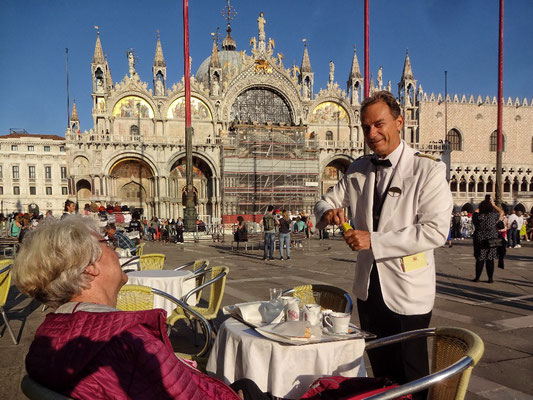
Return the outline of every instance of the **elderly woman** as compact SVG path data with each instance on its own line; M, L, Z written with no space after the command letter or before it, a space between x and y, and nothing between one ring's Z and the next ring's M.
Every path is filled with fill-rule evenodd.
M124 313L115 308L120 288L128 281L120 266L117 254L100 234L92 219L73 216L56 223L43 224L28 234L14 263L13 276L19 290L41 302L57 308L54 313L49 313L37 331L26 359L26 370L33 379L58 392L79 399L217 399L262 398L245 393L250 380L242 387L238 383L235 390L245 389L238 394L224 383L203 374L175 356L166 332L164 311L159 309Z

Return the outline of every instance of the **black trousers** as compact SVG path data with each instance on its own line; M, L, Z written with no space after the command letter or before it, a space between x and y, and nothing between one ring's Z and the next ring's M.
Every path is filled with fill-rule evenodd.
M429 374L429 364L426 338L420 338L367 351L375 377L388 377L400 384L420 378ZM358 298L357 303L360 321L362 329L374 333L379 338L413 330L427 328L431 318L431 313L416 315L401 315L390 310L384 302L381 290L377 268L374 263L371 274L368 298L365 302ZM413 399L427 399L427 390L413 395Z

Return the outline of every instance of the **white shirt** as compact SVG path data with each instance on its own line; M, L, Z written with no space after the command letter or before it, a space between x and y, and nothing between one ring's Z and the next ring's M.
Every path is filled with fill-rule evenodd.
M404 145L403 141L401 141L398 147L390 154L383 159L391 161L391 167L376 166L376 188L381 197L385 190L393 175L395 169L401 156L403 151Z

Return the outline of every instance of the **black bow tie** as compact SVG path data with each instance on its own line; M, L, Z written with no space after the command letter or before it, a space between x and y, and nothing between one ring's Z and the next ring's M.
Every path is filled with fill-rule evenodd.
M387 159L385 159L371 158L370 161L376 166L388 167L392 167L391 161Z

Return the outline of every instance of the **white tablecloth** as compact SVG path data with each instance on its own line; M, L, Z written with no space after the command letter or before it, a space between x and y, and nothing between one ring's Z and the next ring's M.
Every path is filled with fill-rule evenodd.
M265 338L251 328L231 318L222 323L219 331L207 365L207 372L229 383L242 378L248 378L254 381L263 392L270 392L273 396L292 399L298 399L308 390L310 385L319 377L337 375L349 377L366 376L363 355L365 345L363 339L357 339L297 346L285 345Z
M147 270L143 271L136 271L128 273L128 284L149 286L163 291L179 299L191 290L195 288L195 280L191 271L157 270ZM177 307L171 302L158 295L154 295L154 308L161 308L167 311L167 316ZM192 295L188 302L189 305L196 305L196 296Z

